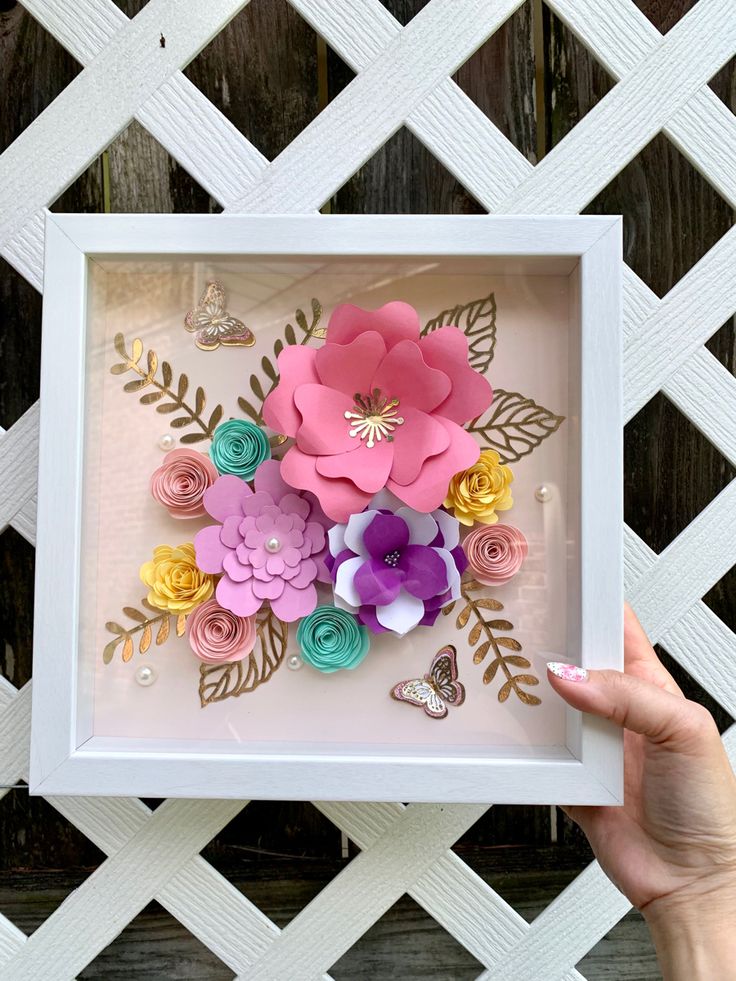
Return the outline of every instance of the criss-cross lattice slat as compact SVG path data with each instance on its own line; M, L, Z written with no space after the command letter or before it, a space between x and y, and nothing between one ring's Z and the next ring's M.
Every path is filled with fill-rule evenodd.
M400 126L405 124L486 208L498 212L578 212L660 131L664 132L729 203L736 206L736 119L705 83L736 50L736 29L730 0L701 0L664 38L630 0L548 0L551 6L619 83L537 167L533 167L448 76L519 6L522 0L433 0L404 29L378 0L289 0L359 76L270 164L179 71L246 2L217 0L183 9L172 0L152 0L132 22L109 0L23 0L26 7L86 68L0 158L0 251L35 286L42 284L43 211L132 119L137 119L227 211L316 210ZM152 814L139 800L53 798L51 803L110 857L29 939L0 915L0 959L4 977L74 977L153 895L237 974L291 978L296 955L312 977L325 970L406 890L488 968L483 977L580 977L573 967L629 907L594 862L530 926L459 859L450 846L479 815L479 808L323 803L318 807L364 850L282 933L197 853L242 804L171 801ZM736 379L701 345L736 309L736 231L732 230L661 300L628 268L623 271L627 419L661 389L731 462L736 462ZM732 714L736 714L736 637L699 598L736 560L731 534L736 486L732 483L658 557L627 528L626 589L651 634ZM0 527L11 525L33 543L38 416L36 405L0 437ZM27 775L31 686L19 692L0 678L0 783L11 784ZM69 930L82 939L75 951L64 950ZM392 859L416 856L412 868L392 867ZM730 753L736 745L734 728L724 738ZM115 908L111 919L98 915L105 903ZM159 32L167 35L166 49L158 47Z

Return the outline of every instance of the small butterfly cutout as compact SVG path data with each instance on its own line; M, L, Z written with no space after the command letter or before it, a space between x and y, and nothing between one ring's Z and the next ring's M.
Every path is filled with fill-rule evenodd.
M251 346L255 344L255 336L241 321L229 314L225 308L225 290L219 282L208 282L197 307L187 313L185 320L185 327L190 332L196 332L195 341L198 348L205 351L216 350L221 344L227 346Z
M465 686L458 681L457 654L455 646L447 645L438 652L433 659L428 673L422 678L403 681L394 686L391 692L392 698L423 708L425 713L432 718L444 718L448 713L448 704L458 706L462 704L465 698Z

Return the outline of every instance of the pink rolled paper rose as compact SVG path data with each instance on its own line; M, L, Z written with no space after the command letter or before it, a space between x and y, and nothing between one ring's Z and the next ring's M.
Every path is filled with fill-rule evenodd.
M154 499L168 509L171 516L175 518L190 518L202 516L206 513L203 501L204 493L218 477L218 471L208 456L196 451L183 448L173 450L165 456L162 464L151 476L151 492Z
M255 645L257 634L255 617L240 617L225 609L213 598L198 606L187 618L187 634L190 645L195 655L202 661L213 664L238 661L244 658L251 653Z
M277 617L286 622L292 622L310 613L317 605L316 581L330 582L331 578L324 561L326 553L326 530L330 524L314 495L296 490L283 480L278 460L268 460L260 464L254 476L254 490L242 479L234 475L223 475L205 492L204 503L208 513L220 523L202 529L194 538L197 567L203 571L222 575L216 587L216 598L220 605L238 616L251 616L267 601Z
M520 569L528 553L528 544L522 532L511 524L499 524L479 526L467 535L463 542L463 547L471 570L477 580L487 585L502 585L511 580Z
M330 319L324 346L318 349L297 345L286 346L278 358L280 381L264 402L263 417L269 427L296 439L282 461L282 476L293 486L314 492L329 518L342 523L366 507L375 493L385 487L415 511L429 513L442 505L451 476L475 464L480 448L462 425L485 412L492 400L492 389L486 378L469 366L467 337L458 328L448 325L420 338L420 322L416 309L396 300L372 312L347 303L336 307Z

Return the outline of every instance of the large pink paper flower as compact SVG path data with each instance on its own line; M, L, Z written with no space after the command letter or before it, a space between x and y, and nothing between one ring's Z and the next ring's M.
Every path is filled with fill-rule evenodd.
M304 346L287 346L278 357L280 382L264 403L263 418L270 427L297 440L281 462L284 479L294 486L314 492L328 516L341 523L362 510L384 485L413 510L429 513L442 505L451 476L475 464L480 448L461 425L481 414L492 402L492 390L486 379L469 365L467 339L457 327L445 326L421 338L418 314L410 305L395 300L372 312L347 304L336 307L330 319L325 345L317 350Z
M330 575L325 565L326 531L330 524L313 495L295 490L282 479L279 461L269 460L259 465L254 478L255 493L239 476L223 475L203 494L206 511L222 524L205 527L194 538L197 565L203 571L223 574L217 585L216 596L220 605L238 616L245 617L252 615L268 600L276 617L291 622L311 612L317 604L315 580L330 582Z

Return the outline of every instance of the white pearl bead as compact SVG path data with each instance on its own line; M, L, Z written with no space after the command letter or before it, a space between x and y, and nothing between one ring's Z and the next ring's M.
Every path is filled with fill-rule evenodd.
M547 503L552 497L551 488L544 484L542 484L535 489L535 499L541 503Z
M292 670L296 670L300 669L303 665L303 661L300 655L296 654L292 654L287 660L287 666Z
M275 537L271 537L265 542L265 546L266 550L272 553L275 553L279 551L281 547L281 544L279 539Z
M150 666L141 666L136 670L135 677L138 684L144 687L150 686L156 681L157 675L155 669Z
M175 444L175 440L172 434L166 433L161 436L158 441L158 445L162 450L167 451L172 450Z

